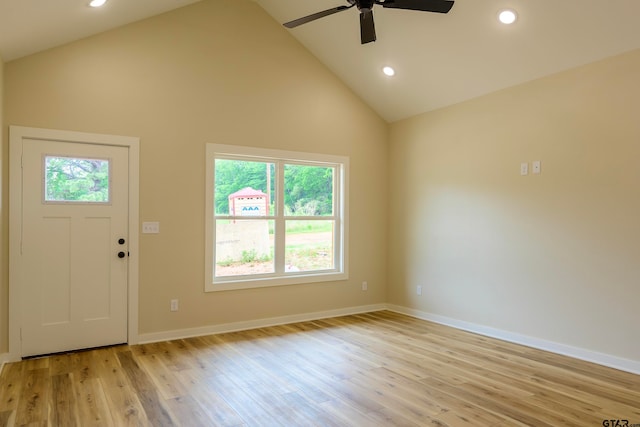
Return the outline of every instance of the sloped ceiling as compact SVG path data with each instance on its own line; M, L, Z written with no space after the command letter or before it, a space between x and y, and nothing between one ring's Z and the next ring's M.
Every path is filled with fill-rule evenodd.
M334 72L386 120L394 121L459 102L504 88L640 47L640 0L534 0L457 0L448 15L373 7L378 41L360 46L358 14L355 8L304 25L288 31ZM279 22L284 22L318 11L347 3L328 0L256 0ZM519 19L510 27L497 21L498 12L505 8L516 9ZM386 65L394 67L397 74L392 79L382 75L381 68Z
M90 0L0 0L0 54L5 62L95 34L193 3L200 0L110 0L103 8L93 8L88 5Z
M457 0L453 8L447 15L375 7L374 12L378 41L365 45L360 45L358 13L354 8L287 31L317 57L387 121L392 122L627 51L640 48L640 0ZM95 10L78 0L1 0L0 5L0 54L7 61L192 3L198 0L112 0L106 8ZM279 23L347 3L337 0L254 0ZM504 8L516 9L519 19L511 27L500 24L496 19L498 11ZM386 64L395 67L397 75L391 78L382 75L381 70Z

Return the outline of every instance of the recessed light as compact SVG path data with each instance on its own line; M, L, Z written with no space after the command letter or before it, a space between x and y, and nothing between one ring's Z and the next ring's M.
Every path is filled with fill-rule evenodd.
M388 66L384 66L382 70L384 74L390 77L394 76L395 75L395 71L392 67Z
M506 9L499 12L498 17L499 21L504 24L508 25L513 23L517 20L517 15L515 11L510 9Z
M99 7L103 6L106 2L108 0L91 0L89 4L89 6L96 8Z

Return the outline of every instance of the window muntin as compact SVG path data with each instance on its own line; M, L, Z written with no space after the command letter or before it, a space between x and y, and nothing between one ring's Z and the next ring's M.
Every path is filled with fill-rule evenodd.
M322 281L343 280L347 278L346 248L347 244L346 204L348 159L343 157L209 144L207 148L207 249L205 290L224 290Z
M67 157L63 156L45 155L43 163L44 171L43 176L44 186L43 197L45 203L87 203L108 204L110 200L110 163L109 159Z

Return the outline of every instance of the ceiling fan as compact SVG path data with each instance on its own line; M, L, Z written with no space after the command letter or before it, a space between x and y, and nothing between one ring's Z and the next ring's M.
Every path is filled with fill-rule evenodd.
M288 28L294 28L298 26L332 14L346 10L356 6L360 13L361 44L371 43L376 40L375 27L373 17L373 6L377 4L387 8L403 9L421 11L441 13L448 13L454 4L454 0L347 0L348 5L343 5L319 12L284 23L283 25Z

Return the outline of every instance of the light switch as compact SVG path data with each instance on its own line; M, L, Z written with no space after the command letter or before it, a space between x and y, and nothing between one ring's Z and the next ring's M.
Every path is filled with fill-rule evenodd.
M524 162L526 163L521 163L520 168L520 174L524 176L524 175L528 175L528 163Z
M142 225L142 233L145 234L157 234L161 231L160 230L159 222L143 222Z

